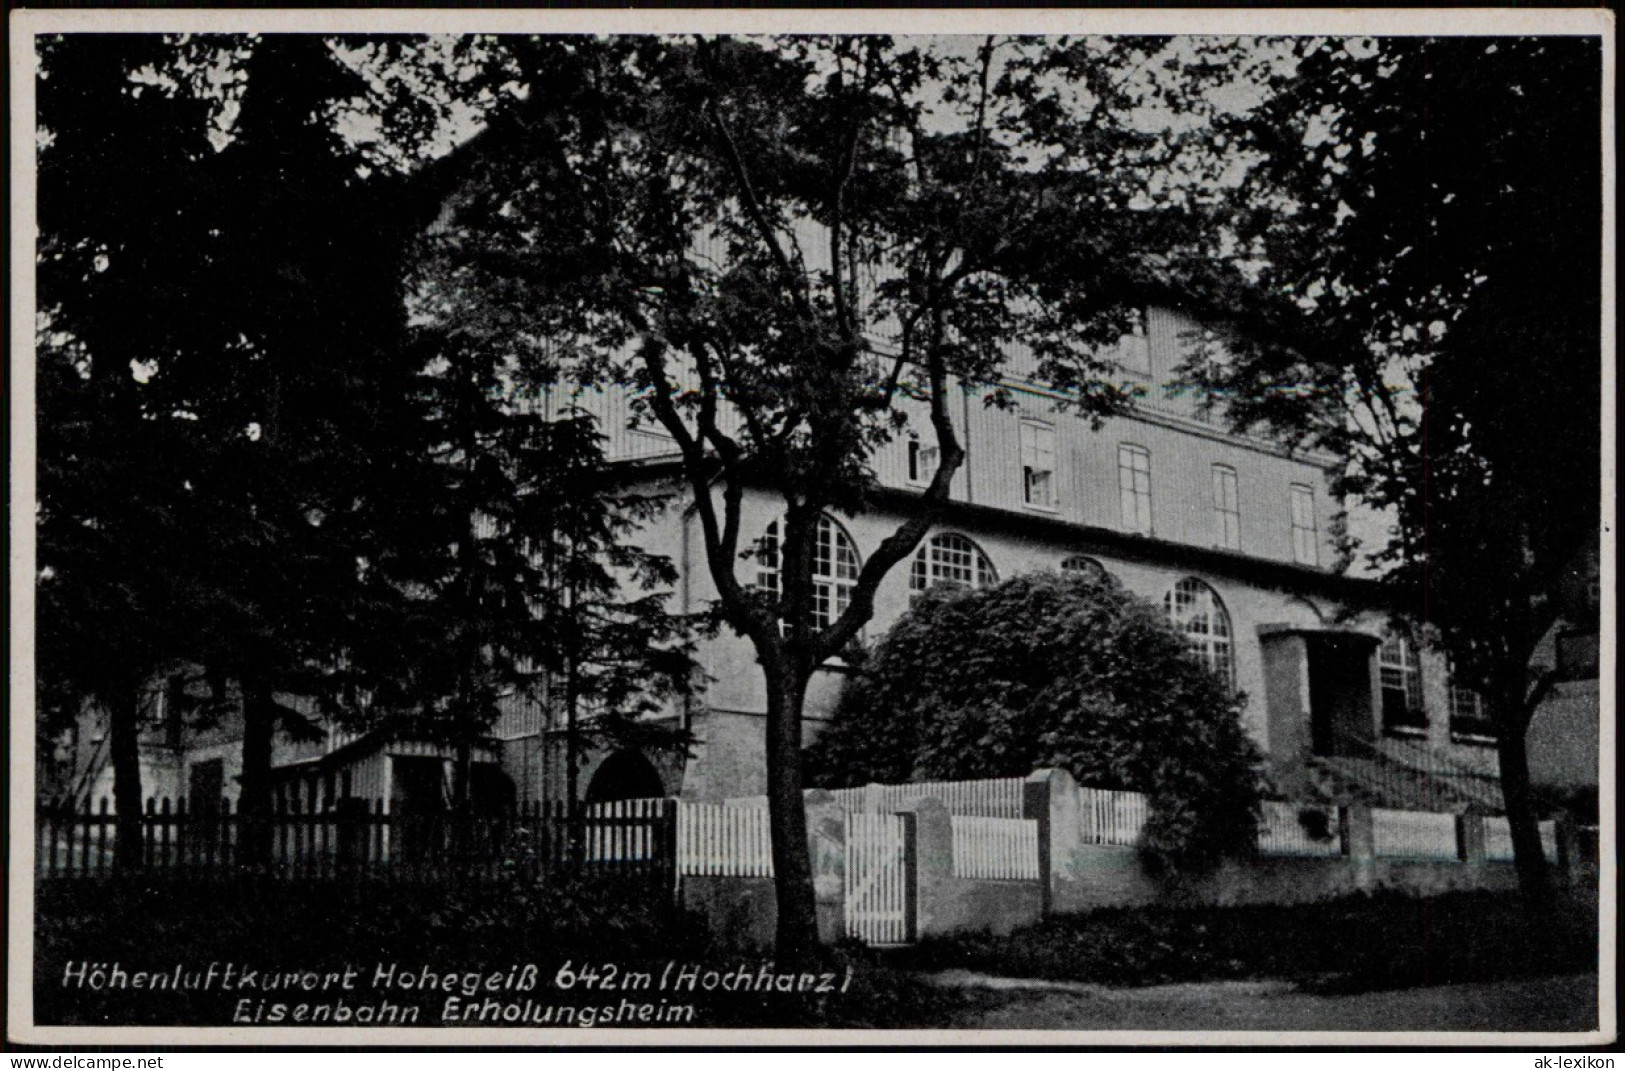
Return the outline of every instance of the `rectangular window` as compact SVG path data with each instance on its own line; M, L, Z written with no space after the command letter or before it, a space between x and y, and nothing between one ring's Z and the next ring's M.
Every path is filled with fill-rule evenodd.
M939 451L937 447L923 443L918 437L911 436L908 441L907 479L910 483L923 486L928 485L934 476L938 466Z
M1020 445L1023 476L1024 500L1027 505L1048 509L1054 508L1057 503L1055 492L1055 428L1051 425L1036 422L1024 421L1020 424Z
M1216 546L1231 549L1240 549L1240 521L1238 480L1236 471L1227 465L1214 465L1212 469L1213 486L1214 536Z
M1481 695L1473 689L1457 685L1452 680L1451 691L1451 716L1450 725L1452 736L1458 738L1492 739L1496 736L1494 726L1485 709Z
M1407 636L1390 632L1379 649L1378 659L1382 696L1383 727L1388 730L1426 731L1427 719L1423 703L1420 664L1416 647Z
M1152 533L1151 486L1149 453L1145 448L1130 444L1119 444L1119 480L1121 515L1122 524L1127 530L1144 534Z
M1291 530L1295 562L1313 565L1318 563L1318 539L1315 514L1314 491L1309 485L1293 484L1291 488Z

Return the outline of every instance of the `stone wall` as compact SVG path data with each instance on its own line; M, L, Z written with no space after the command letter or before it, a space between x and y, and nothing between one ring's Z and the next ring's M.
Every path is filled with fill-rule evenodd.
M1262 856L1227 862L1210 873L1178 879L1154 875L1135 846L1088 842L1079 788L1065 771L1041 770L1027 779L1023 810L1038 825L1039 879L990 881L955 875L952 819L944 802L934 797L913 800L895 809L907 817L906 865L912 932L915 939L963 932L1006 933L1050 915L1157 903L1173 906L1306 903L1384 890L1426 897L1456 890L1517 888L1513 865L1485 860L1483 820L1475 815L1456 816L1457 860L1388 859L1377 855L1371 811L1360 806L1341 809L1338 819L1345 854L1324 857ZM743 949L771 948L776 916L771 878L683 877L682 905L700 914L727 945ZM806 797L820 933L827 943L845 937L846 812L829 793L813 790ZM1575 853L1567 830L1561 830L1559 874L1564 876Z

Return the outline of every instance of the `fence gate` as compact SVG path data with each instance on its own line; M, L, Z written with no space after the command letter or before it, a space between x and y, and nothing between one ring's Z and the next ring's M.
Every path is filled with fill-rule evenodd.
M871 945L904 944L913 941L912 894L907 855L907 821L904 815L852 812L845 815L845 934Z

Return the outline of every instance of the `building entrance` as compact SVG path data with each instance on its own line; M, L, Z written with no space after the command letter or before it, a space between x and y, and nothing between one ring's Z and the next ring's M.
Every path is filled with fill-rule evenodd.
M1305 634L1308 669L1311 750L1316 756L1363 755L1370 751L1375 731L1373 696L1371 686L1371 659L1376 640L1362 634Z
M622 800L660 798L666 794L658 773L646 757L636 750L624 750L607 757L594 773L586 792L585 802L594 803Z

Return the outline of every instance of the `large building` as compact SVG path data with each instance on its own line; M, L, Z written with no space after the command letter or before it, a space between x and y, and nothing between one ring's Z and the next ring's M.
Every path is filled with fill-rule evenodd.
M1029 570L1106 570L1131 590L1165 607L1211 669L1248 697L1246 727L1268 757L1275 788L1288 794L1485 806L1498 804L1494 742L1475 695L1452 685L1444 658L1420 641L1426 630L1397 629L1370 586L1336 571L1340 507L1330 494L1330 458L1295 455L1275 444L1233 434L1194 398L1165 388L1200 328L1174 310L1153 307L1110 356L1124 381L1144 391L1135 409L1094 428L1027 377L1017 353L1006 385L1016 404L990 408L977 391L964 390L954 417L967 458L954 480L951 507L915 554L882 582L866 637L878 638L906 608L913 594L936 582L982 585ZM711 799L764 791L764 678L746 639L726 634L703 647L701 665L710 682L702 701L672 715L691 729L695 743L688 754L598 755L581 780L599 795L664 793ZM823 614L839 614L864 558L907 514L935 467L934 445L924 437L899 436L874 460L884 490L879 508L858 517L825 517L819 532L816 582ZM668 510L645 534L645 547L678 563L680 609L701 610L715 595L686 485L672 477ZM561 778L541 710L517 710L496 726L505 754L532 756L523 763L506 762L522 796L557 793ZM654 481L676 454L670 439L632 421L623 396L605 393L584 399L610 435L610 450ZM764 493L746 499L741 530L763 550L738 566L741 581L770 588L777 584L773 548L780 505ZM838 662L821 668L810 688L805 733L814 737L832 713L845 672ZM927 427L921 407L913 426Z
M976 390L962 390L954 420L967 456L952 485L952 504L913 556L883 580L866 638L879 638L919 591L940 581L979 585L1033 570L1105 570L1129 589L1165 608L1212 671L1246 696L1244 723L1267 758L1273 789L1287 796L1449 809L1500 809L1495 742L1477 696L1453 684L1446 658L1425 642L1426 627L1399 627L1370 584L1338 571L1340 505L1329 492L1332 461L1233 433L1195 399L1165 387L1200 328L1174 310L1152 307L1109 356L1125 382L1142 389L1135 408L1093 427L1026 376L1018 353L1010 367L1011 407L989 407ZM692 747L588 751L578 784L589 800L676 795L700 800L755 795L765 789L763 676L749 641L725 632L700 648L705 692L663 717L691 733ZM410 809L439 807L450 794L451 749L398 734L351 735L334 727L311 740L279 739L275 759L283 796L317 808L352 794ZM715 597L693 511L670 438L635 421L626 394L606 391L571 398L597 415L613 456L633 479L667 495L667 507L639 536L644 549L668 556L679 568L674 608L698 612ZM839 614L865 557L913 507L936 465L932 441L902 434L874 460L883 491L873 512L821 521L816 560L820 614ZM476 789L496 799L556 800L566 793L562 720L545 695L514 695L474 757ZM147 794L200 797L236 794L241 730L229 715L204 734L188 731L164 711L175 699L159 685L152 696L156 724L143 743L143 775ZM1595 656L1588 690L1582 671L1553 694L1563 709L1537 716L1532 734L1537 780L1556 787L1597 782ZM742 530L760 549L737 566L741 582L774 588L778 503L760 493L745 500ZM65 790L82 798L111 794L105 746L92 721L66 751ZM833 712L845 671L838 662L821 668L810 687L805 733L815 737ZM1576 644L1570 629L1553 639L1553 657Z

